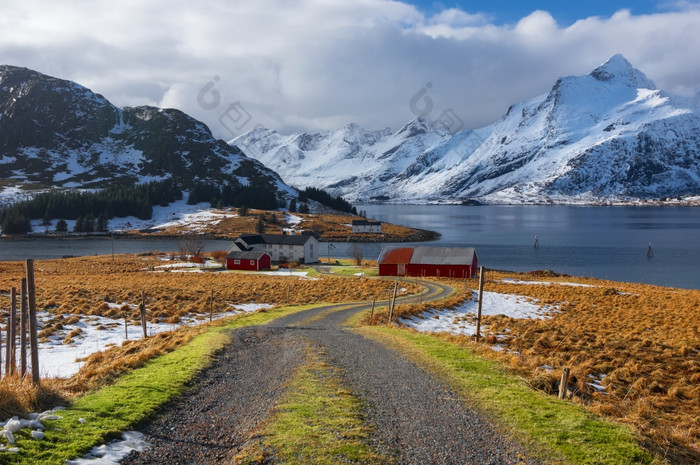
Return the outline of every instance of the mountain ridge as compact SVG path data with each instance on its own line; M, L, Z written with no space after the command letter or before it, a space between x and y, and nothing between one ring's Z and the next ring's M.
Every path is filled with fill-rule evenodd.
M314 134L304 133L283 136L266 129L254 130L228 142L274 169L289 183L303 187L307 183L324 188L355 201L426 202L458 202L476 200L487 203L581 203L636 202L669 197L700 196L700 118L693 107L675 101L621 55L615 55L587 75L562 77L556 81L549 93L512 105L502 118L487 127L450 134L436 124L421 118L411 121L397 131L367 131L356 125ZM350 130L361 135L374 134L373 144L349 144L341 134ZM304 139L315 140L315 147L303 147L295 142Z
M7 198L18 192L56 188L99 188L108 183L131 184L153 180L174 179L186 190L199 182L217 183L260 184L261 188L274 191L281 201L298 195L296 190L284 184L279 175L256 160L248 157L240 150L214 138L208 126L178 110L144 106L118 108L102 96L77 83L45 75L34 70L8 65L0 65L0 191L7 191Z

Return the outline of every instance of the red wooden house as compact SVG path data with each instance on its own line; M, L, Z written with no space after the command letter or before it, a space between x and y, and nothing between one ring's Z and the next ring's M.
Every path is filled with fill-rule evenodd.
M478 260L475 250L470 247L399 247L397 248L383 248L378 260L380 276L431 276L453 278L470 278L478 274Z
M266 252L254 251L232 251L227 254L226 259L226 268L229 270L238 270L257 271L269 269L271 265L271 258Z

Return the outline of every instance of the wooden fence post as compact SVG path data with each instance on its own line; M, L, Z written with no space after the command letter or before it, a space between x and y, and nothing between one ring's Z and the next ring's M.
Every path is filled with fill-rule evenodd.
M21 306L20 313L20 375L22 378L26 375L27 369L27 318L28 314L27 307L27 283L26 278L22 278L21 283L21 295L20 304Z
M4 370L5 376L9 376L10 372L10 354L11 346L10 342L11 326L10 322L11 320L11 315L8 315L6 322L5 348L5 363Z
M25 263L27 284L29 323L30 351L32 375L32 381L36 386L40 382L39 359L37 331L36 300L36 294L34 276L34 261L28 258Z
M2 331L0 331L0 380L2 377Z
M480 338L480 330L482 314L483 287L484 281L484 268L482 265L480 268L479 282L478 301L477 323L476 332L476 342L478 342Z
M210 322L214 321L213 320L213 301L214 297L213 293L213 289L211 289L210 294L209 304L210 316Z
M372 303L372 305L370 315L370 326L372 323L374 310L375 308L375 304L376 298L373 298Z
M125 335L125 339L128 340L128 311L125 311L124 314L124 323Z
M17 320L17 289L13 286L11 289L11 306L8 331L9 336L7 342L9 347L8 370L8 374L14 374L16 370L16 342Z
M395 305L397 289L398 287L398 283L397 284L396 282L393 290L393 294L390 303L390 310L388 323L390 324L392 320Z
M141 293L142 301L140 307L140 314L142 326L143 336L143 338L147 338L147 334L146 313L146 297L145 290L142 290L142 295Z
M570 370L569 368L564 368L562 372L562 375L559 387L559 399L564 399L566 395L568 387L568 382L569 378Z

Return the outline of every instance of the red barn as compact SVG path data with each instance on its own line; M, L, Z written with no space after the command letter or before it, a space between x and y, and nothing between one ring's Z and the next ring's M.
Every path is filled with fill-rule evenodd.
M271 258L266 252L256 251L231 251L226 257L226 268L229 270L237 270L258 271L271 268Z
M383 249L378 259L380 276L431 276L453 278L470 278L478 274L478 260L475 250L470 247L398 247L400 248Z

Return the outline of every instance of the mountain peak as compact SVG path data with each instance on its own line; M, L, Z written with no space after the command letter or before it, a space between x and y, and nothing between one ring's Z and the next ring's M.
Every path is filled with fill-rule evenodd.
M621 54L616 54L604 63L591 72L592 77L600 81L609 81L618 83L633 88L643 88L655 90L656 86L644 73L637 69Z

